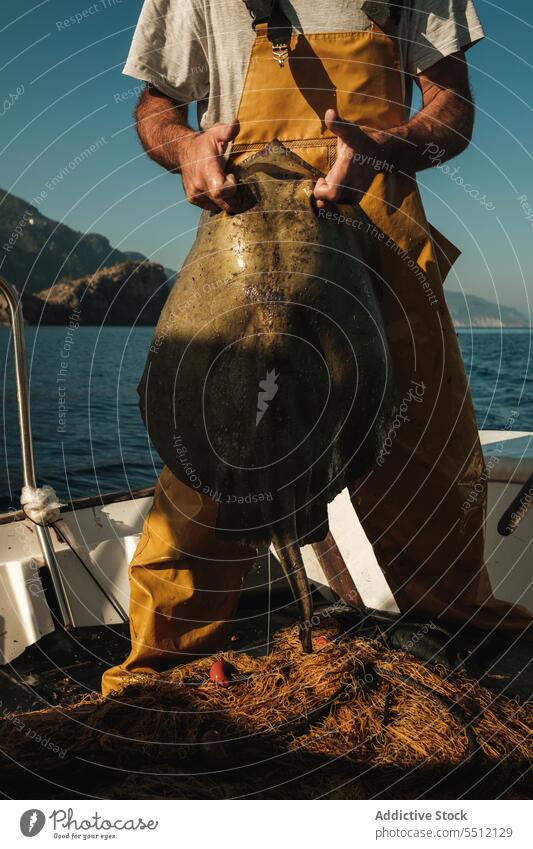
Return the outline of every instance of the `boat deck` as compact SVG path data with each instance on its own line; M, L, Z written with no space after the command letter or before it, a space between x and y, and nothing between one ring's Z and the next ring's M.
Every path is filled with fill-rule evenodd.
M101 677L105 669L127 657L130 645L128 625L118 624L110 626L76 628L71 632L57 631L45 636L12 663L0 669L2 695L1 706L4 712L16 713L75 703L88 694L99 691ZM450 668L464 668L468 675L494 692L528 701L533 700L533 656L531 639L503 633L486 637L475 629L465 629L451 639L451 631L432 629L420 639L424 623L378 614L374 616L351 610L345 614L351 630L374 637L378 633L392 649L411 651L414 656L428 663L438 663ZM226 648L255 655L265 654L268 619L265 598L260 607L257 596L241 605ZM273 595L270 622L271 635L297 621L296 611L291 597L282 590ZM318 615L328 610L328 605L315 592L315 609Z
M489 762L472 757L447 759L447 749L441 749L440 762L418 755L417 767L407 768L400 755L405 743L416 754L421 726L427 729L440 709L439 730L447 719L454 745L464 744L464 732L449 699L447 716L433 689L405 693L401 670L418 668L429 683L444 679L457 682L468 699L476 689L475 678L499 695L533 697L530 641L499 638L484 645L479 633L465 632L452 646L444 630L431 631L432 640L419 640L415 647L425 666L411 662L404 649L421 630L422 622L393 622L318 604L317 611L326 628L336 620L344 637L358 641L357 667L368 648L392 675L393 719L387 719L386 701L380 715L370 712L372 686L354 707L372 746L389 739L388 765L376 758L355 764L349 759L350 741L344 758L317 753L313 745L323 734L321 720L340 705L322 700L316 716L291 702L303 729L284 739L272 725L249 741L247 734L239 743L237 716L227 759L211 762L200 747L185 768L178 756L190 738L191 728L174 736L188 715L195 726L193 688L200 685L206 698L209 664L183 671L188 687L164 687L151 693L149 687L138 682L116 700L83 699L98 690L104 667L124 657L129 644L125 626L77 629L69 634L49 634L2 670L4 729L0 793L16 799L63 798L67 786L69 798L236 798L316 798L331 795L336 798L531 798L526 763L494 759ZM243 606L227 647L245 654L235 664L242 670L253 664L284 661L277 641L270 658L266 657L267 610ZM296 613L287 595L273 598L270 635L295 631ZM37 733L65 747L64 761L18 736L20 729ZM401 744L396 763L394 727L399 723L409 738ZM80 730L81 740L70 749L65 739L74 723ZM148 709L148 716L160 713L168 717L163 723L140 720L138 714ZM507 704L506 710L518 710L512 701L495 696L490 705ZM298 675L298 652L294 649L289 667ZM315 652L315 664L329 667L331 661ZM230 721L223 710L213 711L217 722ZM231 759L244 745L244 763ZM376 737L371 718L381 723L382 731ZM265 750L257 764L254 744ZM168 731L167 720L179 723L175 732ZM514 738L510 732L508 746L512 757ZM231 702L238 713L239 700ZM462 697L457 689L457 705Z

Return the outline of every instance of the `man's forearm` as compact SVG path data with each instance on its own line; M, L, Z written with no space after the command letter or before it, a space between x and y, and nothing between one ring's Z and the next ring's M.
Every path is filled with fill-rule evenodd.
M188 124L188 105L180 105L171 99L155 89L148 87L143 92L138 102L135 113L137 133L142 144L148 156L160 165L170 171L175 172L180 170L184 148L197 133Z
M441 61L417 80L422 92L423 102L422 109L406 123L386 131L372 134L382 150L383 158L387 163L392 163L400 170L412 173L435 165L427 153L429 145L439 150L439 162L445 161L461 153L471 141L474 116L474 110L468 78L467 65L461 53Z
M405 124L375 136L382 149L384 162L392 163L399 170L411 173L428 168L434 164L427 153L428 145L435 145L441 152L438 161L443 162L461 153L467 146L471 138L473 118L473 110L469 109L453 94L442 89L430 104L419 112Z

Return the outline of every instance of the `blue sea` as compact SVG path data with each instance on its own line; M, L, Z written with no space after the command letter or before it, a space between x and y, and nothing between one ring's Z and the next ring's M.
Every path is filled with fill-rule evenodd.
M63 500L112 491L151 485L162 465L148 439L139 414L136 387L142 372L153 328L80 327L70 332L64 327L28 327L26 331L26 340L35 454L38 482L51 484ZM459 337L472 390L478 424L482 429L505 429L511 416L515 416L514 430L533 430L533 370L531 366L531 330L459 330ZM12 355L8 354L10 330L0 327L0 361L2 365L2 459L0 471L0 511L18 507L21 478L17 412Z

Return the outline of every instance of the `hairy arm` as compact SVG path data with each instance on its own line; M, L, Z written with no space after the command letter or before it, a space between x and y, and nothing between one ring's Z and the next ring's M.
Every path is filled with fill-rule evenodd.
M440 61L415 78L422 94L422 108L408 122L384 131L377 131L344 121L331 109L326 114L326 125L338 136L338 153L336 162L328 174L317 182L315 196L320 201L329 202L352 197L365 189L376 170L359 164L363 156L373 163L381 162L383 170L393 167L404 172L413 173L452 158L464 150L471 140L474 116L474 109L469 82L467 65L463 53L456 53ZM438 162L427 153L439 151Z
M234 121L227 124L218 124L203 132L194 130L188 123L188 105L178 103L152 86L148 86L141 94L135 112L137 133L144 148L149 157L170 172L181 174L186 197L192 203L204 208L214 210L221 208L227 210L231 208L236 189L235 176L223 174L222 157L227 145L238 133L238 123Z
M377 140L396 166L407 171L419 171L431 166L425 151L427 144L437 144L443 151L441 162L460 154L468 145L472 136L474 117L474 108L468 76L468 67L463 53L457 53L443 59L415 78L422 94L422 108L407 123L381 135Z

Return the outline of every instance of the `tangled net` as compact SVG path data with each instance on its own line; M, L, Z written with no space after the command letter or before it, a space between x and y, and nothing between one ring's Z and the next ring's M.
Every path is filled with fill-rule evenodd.
M492 693L464 675L437 665L428 667L405 652L388 650L380 640L347 635L338 616L314 632L315 653L303 656L294 627L277 633L272 654L264 658L230 652L192 662L158 676L135 674L130 685L107 700L94 693L78 703L5 718L0 722L0 748L5 755L0 787L8 796L50 798L94 796L100 798L462 798L530 798L530 766L533 753L533 707ZM231 686L223 688L208 677L214 659L230 661L239 671Z

